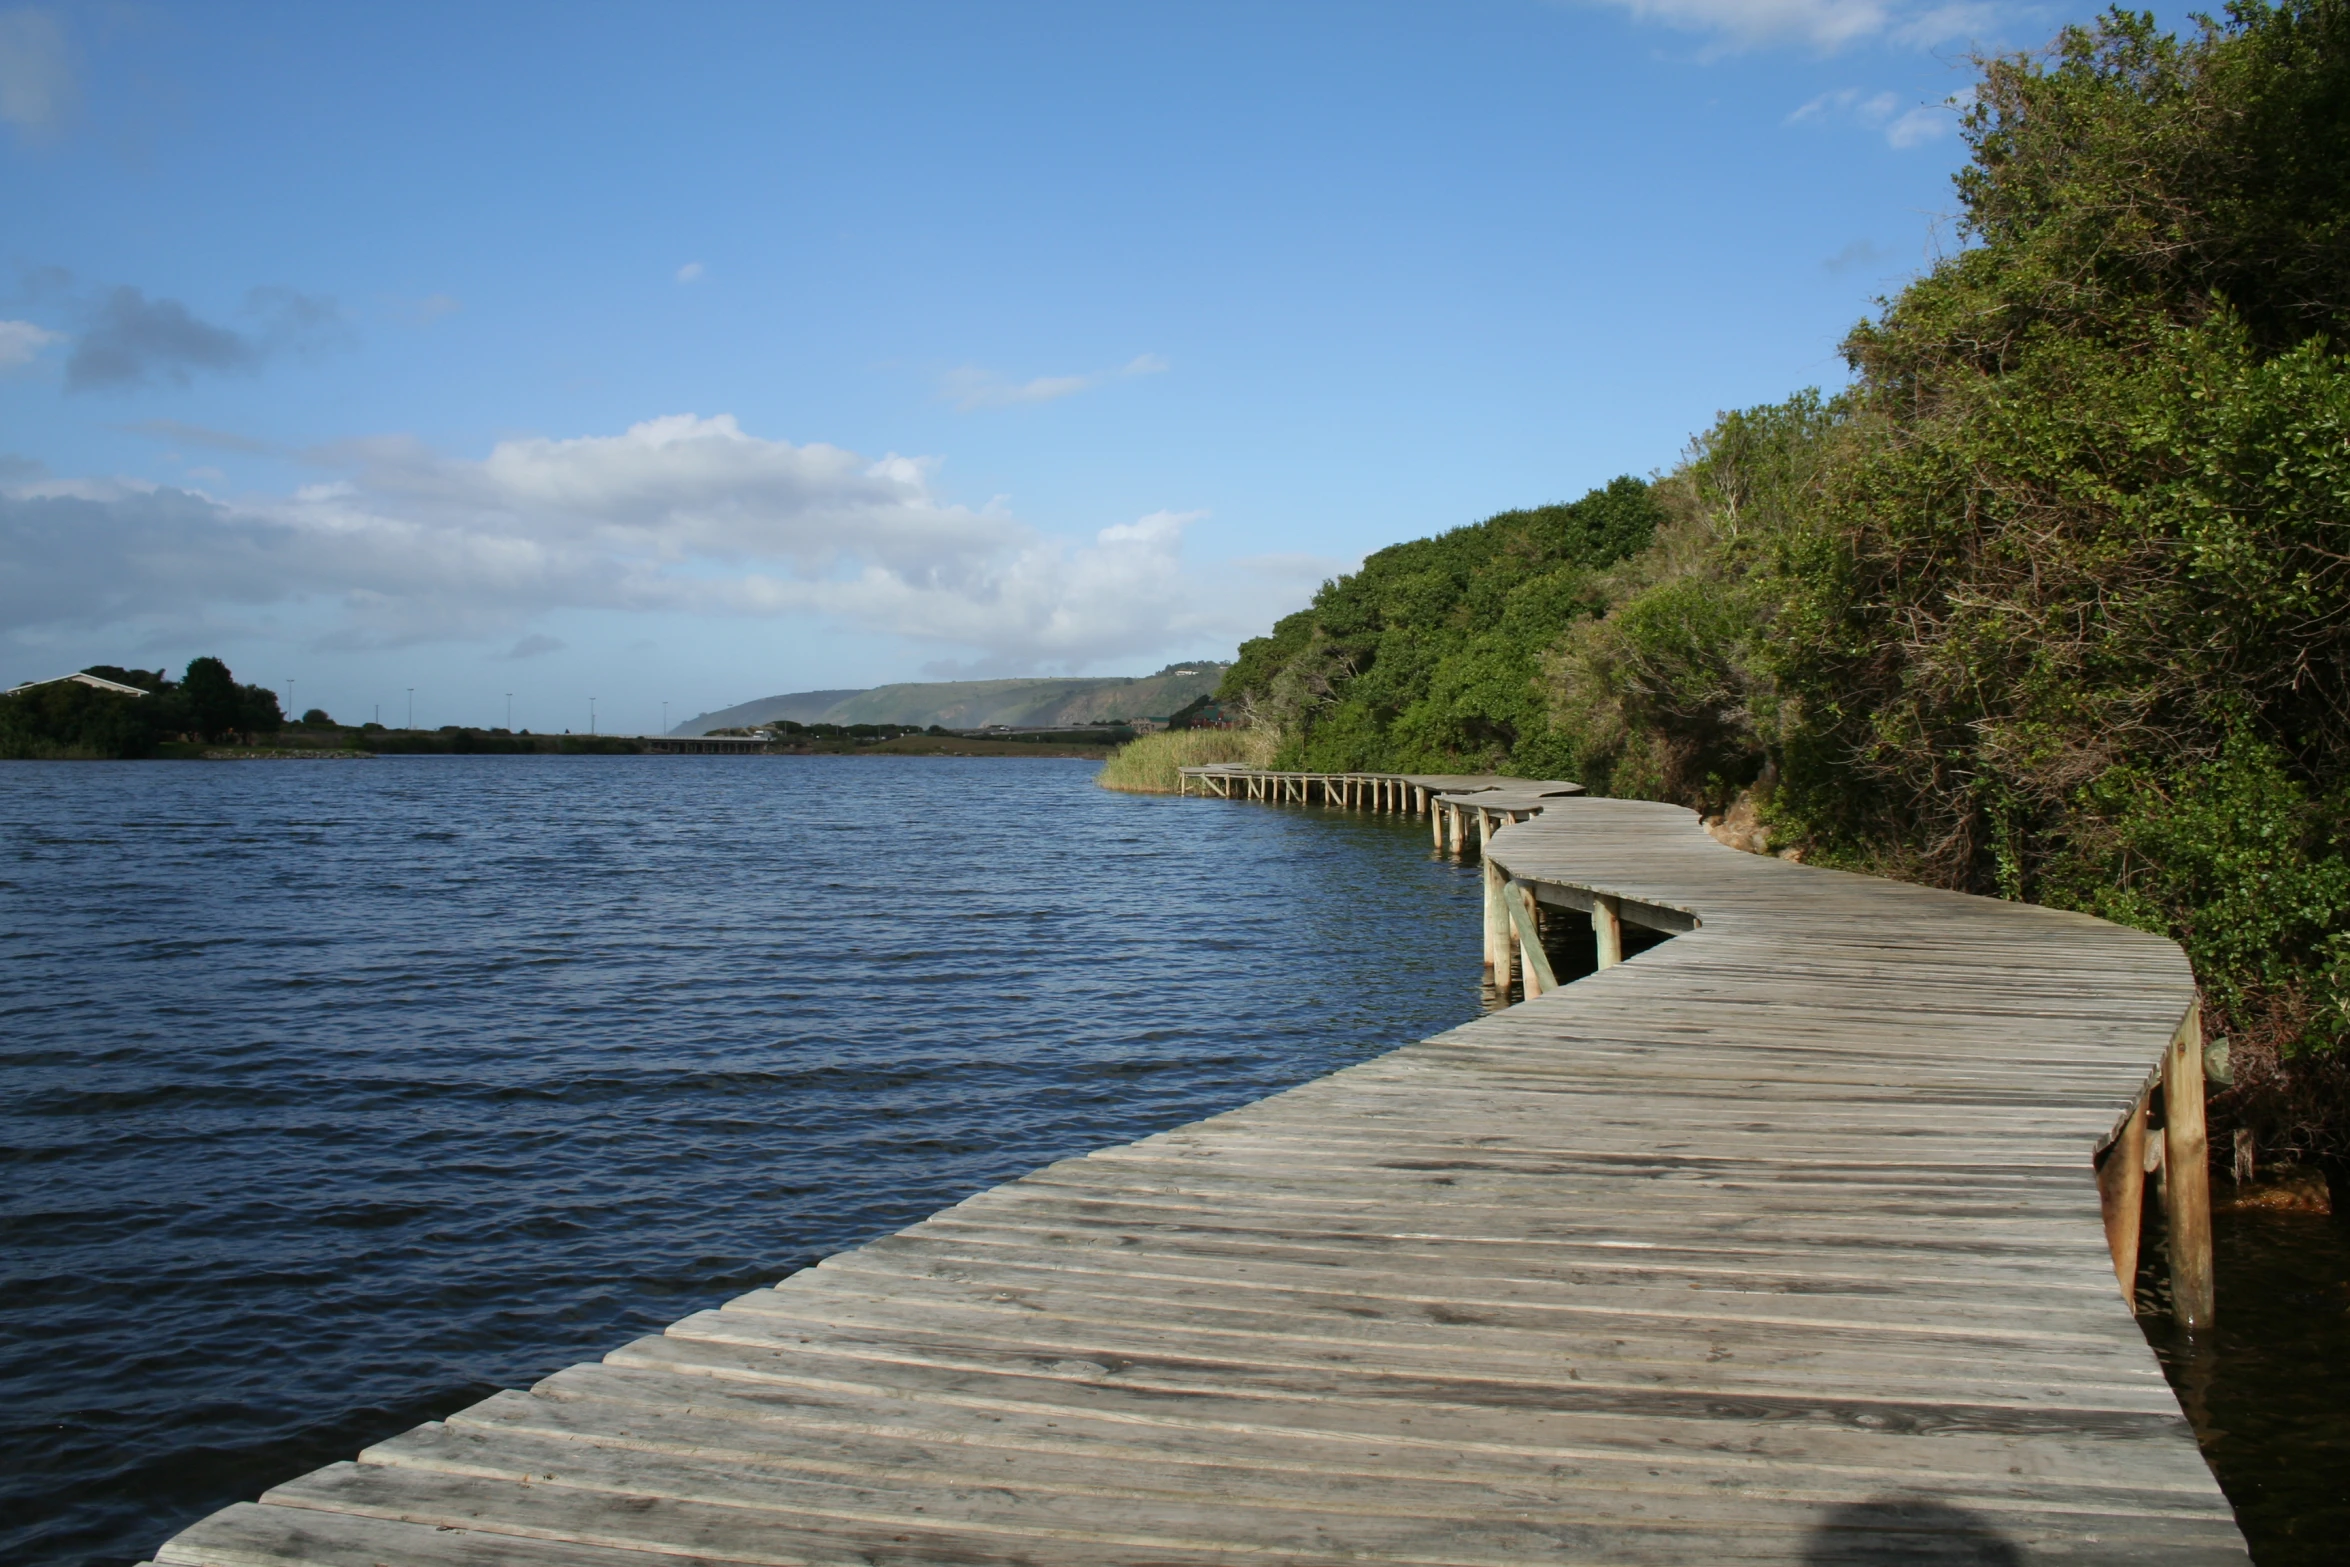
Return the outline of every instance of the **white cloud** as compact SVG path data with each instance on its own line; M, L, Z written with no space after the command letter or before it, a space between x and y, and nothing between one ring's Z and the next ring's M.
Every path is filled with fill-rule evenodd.
M1082 392L1116 379L1164 373L1172 367L1164 357L1145 352L1115 370L1037 378L1024 382L1010 382L980 368L967 366L947 372L940 380L941 392L963 412L1047 402Z
M162 621L231 607L303 603L333 615L322 645L348 647L515 637L540 612L572 608L805 617L972 651L1000 666L1074 668L1196 643L1229 643L1298 603L1320 577L1277 569L1209 583L1183 565L1183 540L1194 516L1163 511L1073 540L1042 535L994 507L971 509L937 495L933 461L766 440L743 432L732 418L684 414L644 422L619 435L502 441L479 461L446 457L404 437L355 442L313 456L341 474L288 495L235 500L129 482L37 481L0 490L0 622L17 630ZM524 636L505 657L546 651Z
M76 86L65 30L56 15L46 10L28 7L0 11L0 118L28 133L41 135L60 129L75 104Z
M1848 87L1820 94L1789 113L1784 123L1792 125L1847 120L1881 133L1893 148L1907 149L1955 131L1964 104L1959 97L1940 104L1914 106L1904 111L1898 97L1888 90L1866 95L1863 89Z
M1657 22L1680 31L1710 35L1716 54L1791 43L1830 53L1864 41L1881 40L1921 49L1976 37L1995 27L2010 7L1967 0L1939 5L1916 0L1585 0L1627 9L1636 20Z
M63 340L63 335L43 328L31 322L18 320L0 320L0 370L29 364L45 346Z
M1885 135L1889 144L1896 148L1908 148L1948 135L1956 129L1957 117L1948 105L1915 106L1885 126Z
M705 274L706 269L704 263L697 261L682 264L676 271L675 280L681 284L690 284L700 281Z

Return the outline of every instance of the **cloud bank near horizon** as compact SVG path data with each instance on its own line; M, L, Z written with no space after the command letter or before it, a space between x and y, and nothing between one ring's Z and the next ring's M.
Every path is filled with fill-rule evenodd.
M351 650L443 642L511 643L514 657L550 650L528 623L549 610L588 609L810 619L974 654L973 663L1004 670L1070 670L1258 633L1341 563L1286 557L1228 564L1212 581L1183 562L1184 533L1198 514L1161 511L1075 539L1047 536L994 505L972 509L937 494L934 460L759 438L729 417L677 414L640 422L618 435L503 440L480 460L449 457L405 436L346 442L307 456L335 476L289 494L234 498L117 480L33 479L0 491L0 620L24 635L119 626L144 645L298 606L313 610L311 646Z

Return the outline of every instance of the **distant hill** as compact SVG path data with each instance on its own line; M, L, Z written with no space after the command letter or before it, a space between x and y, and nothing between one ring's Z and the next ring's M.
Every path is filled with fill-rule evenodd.
M800 692L767 697L689 719L671 732L686 737L784 719L802 723L889 724L967 729L998 725L1023 726L1167 716L1216 689L1228 664L1211 660L1173 664L1148 677L1041 678L892 684L867 690Z
M678 736L699 736L714 729L745 726L783 719L804 723L820 722L825 711L847 699L864 694L859 688L795 693L768 697L689 719L669 732Z

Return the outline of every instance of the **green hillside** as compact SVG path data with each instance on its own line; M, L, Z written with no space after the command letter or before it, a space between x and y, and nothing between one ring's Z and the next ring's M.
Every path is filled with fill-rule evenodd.
M1278 735L1283 761L1320 766L1473 767L1580 779L1602 792L1757 812L1777 844L1819 862L2086 911L2173 936L2188 949L2236 1074L2213 1114L2278 1151L2350 1156L2350 367L2350 11L2343 0L2254 1L2182 40L2125 11L2064 34L2053 53L1985 60L1964 125L1971 161L1956 180L1966 242L1849 335L1849 387L1721 416L1673 472L1383 551L1242 652L1220 695Z
M1229 665L1214 660L1173 664L1147 677L1026 678L985 681L900 683L867 690L797 693L759 699L688 720L672 732L689 736L786 718L800 723L875 724L972 729L990 726L1044 726L1110 719L1163 718L1215 690Z

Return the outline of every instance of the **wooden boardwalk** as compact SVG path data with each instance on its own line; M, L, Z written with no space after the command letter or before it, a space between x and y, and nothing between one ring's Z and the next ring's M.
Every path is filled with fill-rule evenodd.
M201 1521L156 1553L190 1567L674 1567L695 1563L866 1564L2243 1562L2243 1541L2115 1281L2091 1153L2138 1099L2194 1000L2186 964L2171 944L2082 917L1817 870L1721 848L1678 808L1488 790L1489 808L1490 861L1544 907L1676 926L1686 933L1579 982L1223 1116L1051 1166L523 1391L504 1393Z

